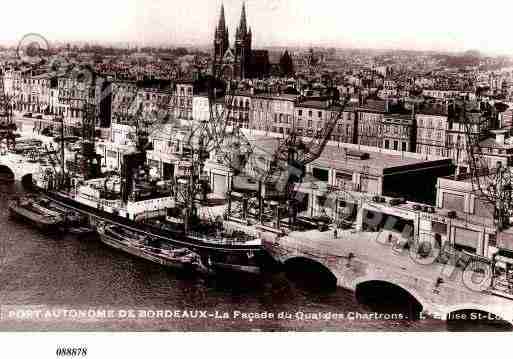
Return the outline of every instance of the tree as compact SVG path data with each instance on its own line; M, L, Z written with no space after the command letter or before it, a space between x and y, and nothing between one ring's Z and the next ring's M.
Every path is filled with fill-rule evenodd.
M294 66L293 61L288 51L285 51L285 52L280 59L280 65L281 75L284 76L293 76L294 74Z

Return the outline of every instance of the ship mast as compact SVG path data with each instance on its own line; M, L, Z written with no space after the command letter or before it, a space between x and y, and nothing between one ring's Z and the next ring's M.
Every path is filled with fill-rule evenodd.
M96 177L100 174L100 168L99 157L96 153L95 148L96 107L94 100L96 93L96 83L97 75L91 67L87 67L79 71L78 75L71 78L71 87L68 92L68 96L60 96L61 101L68 104L71 110L79 112L82 117L81 127L82 131L82 145L81 156L82 156L80 168L85 180ZM61 122L61 144L62 178L63 184L65 179L64 130L64 120L62 117Z
M206 80L208 96L209 115L208 119L198 120L194 120L187 136L185 142L191 150L190 163L190 173L187 179L180 179L175 192L178 202L182 202L183 208L183 216L185 232L190 232L191 221L196 214L196 203L206 201L205 194L207 191L207 180L204 176L203 172L206 160L210 157L210 153L214 153L219 152L228 133L228 118L229 108L233 100L232 93L225 92L221 98L217 96L224 91L221 87L222 81L218 80L216 76L212 76ZM202 195L199 200L197 196ZM219 102L223 99L223 103Z

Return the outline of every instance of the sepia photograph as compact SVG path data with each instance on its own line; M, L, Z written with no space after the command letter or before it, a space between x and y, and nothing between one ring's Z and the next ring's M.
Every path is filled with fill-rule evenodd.
M412 2L403 0L350 2L323 0L214 0L38 1L23 0L3 4L0 31L0 332L126 333L133 332L205 333L306 332L390 333L510 332L513 328L513 44L510 38L511 6L495 0L486 3L451 1ZM86 345L55 345L47 357L93 357Z

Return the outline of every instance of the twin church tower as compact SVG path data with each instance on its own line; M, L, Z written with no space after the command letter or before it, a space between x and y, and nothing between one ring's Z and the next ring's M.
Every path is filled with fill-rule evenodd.
M221 6L221 12L218 25L215 31L214 42L214 55L213 57L215 74L227 79L232 79L236 80L248 78L261 78L267 76L270 68L268 51L262 50L252 50L252 31L250 26L248 29L245 4L243 4L240 22L237 28L235 38L235 46L230 48L229 34L225 18L224 5Z

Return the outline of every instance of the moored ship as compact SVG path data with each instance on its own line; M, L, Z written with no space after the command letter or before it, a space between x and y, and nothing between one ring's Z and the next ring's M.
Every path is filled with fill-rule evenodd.
M144 152L135 152L124 156L122 174L102 173L98 167L99 159L94 166L82 152L82 158L74 160L82 166L74 174L69 170L66 174L70 180L68 186L62 185L60 172L48 166L41 166L41 171L33 177L36 188L52 203L49 207L63 209L85 215L93 226L100 221L115 225L121 225L140 234L158 237L177 247L189 248L214 263L216 268L231 271L251 273L259 273L262 262L269 259L262 245L261 240L256 234L227 226L217 224L208 220L200 220L197 212L188 218L189 228L185 228L184 219L172 221L168 215L171 208L183 212L184 206L176 201L176 193L149 179ZM200 207L199 199L195 198L190 200ZM97 159L90 149L92 159ZM72 169L74 164L68 164L68 169Z
M63 192L53 191L43 191L43 195L51 201L59 205L89 216L91 223L106 223L121 226L139 235L150 236L166 241L172 245L184 248L188 248L200 254L202 258L208 259L216 270L239 272L254 274L259 274L263 262L270 260L263 247L261 239L256 236L235 229L222 227L214 230L211 224L196 227L192 230L185 232L184 227L165 220L135 221L119 215L119 208L89 206Z
M99 222L125 226L130 230L146 236L154 236L180 248L187 248L208 259L218 267L228 270L258 273L262 262L269 259L255 230L241 223L236 229L230 223L223 223L224 205L217 202L216 218L205 218L201 213L202 209L209 206L207 195L209 191L208 175L203 166L216 146L223 142L224 130L212 131L202 128L213 124L200 121L198 129L188 125L173 126L171 133L179 137L177 148L171 155L175 164L173 169L163 168L160 174L151 173L153 159L148 156L154 145L150 138L160 131L160 126L166 124L170 119L167 106L146 113L136 98L126 109L117 113L113 130L126 130L122 136L112 136L107 140L97 143L99 137L95 127L95 109L90 100L86 95L83 100L82 135L78 153L65 148L65 134L61 133L59 150L47 151L48 161L40 166L40 171L32 176L35 187L50 200L58 205L87 216L89 222L93 227ZM220 129L225 128L226 118L222 115L214 119ZM176 210L179 219L174 221L168 216L169 210ZM169 150L158 155L170 155Z
M189 270L205 274L211 273L211 270L204 265L200 256L196 253L186 248L173 246L167 241L154 236L139 233L118 225L110 225L101 224L97 228L101 241L107 245L133 255L167 267L179 269Z
M28 198L16 198L18 199L11 200L9 204L9 212L11 217L23 220L28 222L35 226L42 231L57 231L64 221L62 216L55 212L46 209L35 202L35 200Z

